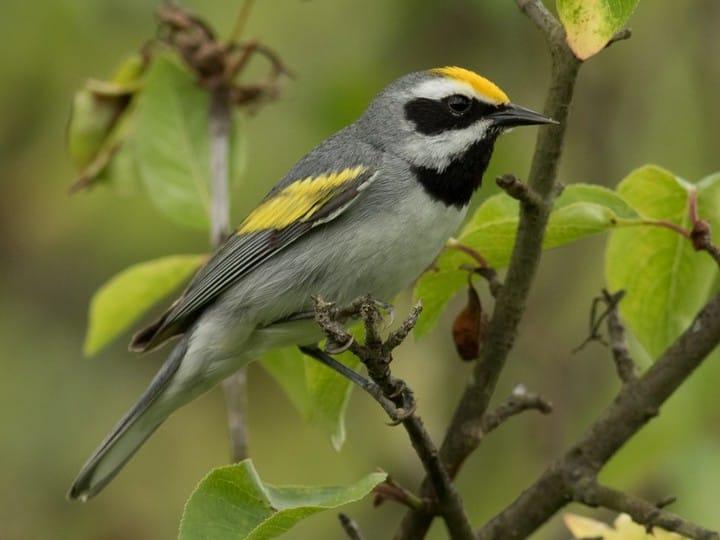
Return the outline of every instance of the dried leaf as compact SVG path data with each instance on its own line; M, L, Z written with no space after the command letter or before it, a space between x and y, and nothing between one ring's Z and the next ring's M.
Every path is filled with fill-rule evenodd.
M89 80L82 89L75 94L67 130L67 141L68 151L78 173L70 191L77 191L88 187L97 181L120 150L129 133L130 120L134 109L132 105L134 96L141 86L141 78L146 64L144 56L137 54L125 59L110 81Z
M469 283L467 304L455 319L452 329L453 338L456 349L459 355L463 360L468 361L478 358L481 346L484 340L488 324L488 315L483 311L480 298L472 283Z

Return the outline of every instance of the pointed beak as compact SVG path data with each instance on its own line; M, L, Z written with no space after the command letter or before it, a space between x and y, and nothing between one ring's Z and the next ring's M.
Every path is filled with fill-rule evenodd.
M489 118L493 120L494 124L499 127L508 128L519 126L545 124L558 124L560 123L537 112L531 110L511 103L509 103L496 112L489 115Z

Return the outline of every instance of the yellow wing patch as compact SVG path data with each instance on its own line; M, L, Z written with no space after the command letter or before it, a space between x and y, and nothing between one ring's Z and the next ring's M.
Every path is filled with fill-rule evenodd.
M302 179L294 182L263 202L250 214L239 228L238 233L242 234L270 229L281 229L297 222L303 222L309 220L317 210L331 199L337 188L361 175L367 169L361 165L353 168L347 168L340 171Z
M449 66L431 70L434 72L444 76L467 84L471 86L473 90L490 102L497 104L505 104L509 102L509 98L496 84L472 71L456 66Z

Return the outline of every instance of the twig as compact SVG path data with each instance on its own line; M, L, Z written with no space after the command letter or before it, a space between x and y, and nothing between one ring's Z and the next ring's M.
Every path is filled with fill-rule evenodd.
M229 43L238 43L245 28L251 12L254 6L255 0L244 0L243 4L236 18L234 26L229 38Z
M524 183L513 174L506 174L496 178L496 184L502 189L511 197L525 204L535 207L541 206L543 202L540 196L533 191L528 185Z
M620 320L618 306L620 301L624 295L624 291L619 291L613 295L604 289L602 292L605 300L608 306L607 327L611 350L618 375L623 384L633 384L637 379L636 366L629 352L625 337L625 329Z
M338 517L342 527L347 536L351 540L363 540L363 536L356 522L347 515L343 513L339 513Z
M651 219L646 219L641 222L642 225L646 225L658 227L667 229L672 231L686 238L690 238L690 231L675 223L667 220Z
M635 522L646 526L648 532L652 533L653 528L658 527L670 532L675 532L684 536L698 540L713 540L718 538L718 533L708 530L662 509L670 503L664 502L653 504L640 498L600 484L593 477L576 483L573 495L574 500L591 507L600 507L630 515Z
M691 227L689 230L668 220L645 220L642 224L656 226L666 228L673 231L690 240L695 250L707 252L715 261L720 267L720 247L713 242L710 223L699 216L698 205L698 193L696 188L692 188L689 193L688 202L688 213L690 220Z
M211 174L210 239L215 249L223 242L230 229L229 159L233 104L251 105L266 97L275 97L277 93L276 81L279 76L287 72L277 55L266 47L255 42L243 47L235 43L239 38L254 2L250 0L245 0L237 19L235 29L229 44L219 42L211 26L198 17L171 2L165 3L158 8L159 30L162 39L174 48L196 75L198 84L210 92L209 122ZM228 418L233 461L239 461L247 457L247 440L245 430L246 397L245 393L246 375L242 368L223 382ZM254 52L259 52L270 58L272 69L267 81L259 85L238 85L233 80ZM238 63L237 56L238 49L242 60Z
M550 414L553 408L551 403L538 394L528 393L524 386L518 385L513 391L511 395L493 411L486 414L480 424L482 435L486 435L497 428L513 416L517 415L529 410L536 410L543 414Z
M172 3L163 4L156 12L160 22L161 38L178 52L188 66L196 75L199 85L208 89L225 88L229 93L231 103L244 106L257 105L265 101L276 98L279 94L279 80L282 75L291 76L290 72L275 51L254 39L241 44L237 42L254 3L254 0L245 0L237 19L235 30L228 43L218 40L212 28L200 18ZM251 84L240 84L235 82L236 77L246 68L251 58L258 54L269 60L271 69L263 82Z
M608 345L600 331L603 322L607 317L612 305L607 305L604 296L599 296L592 299L589 322L589 331L588 335L583 341L583 342L572 350L573 354L577 353L585 348L585 346L592 342L598 342L606 346ZM606 309L598 315L598 309L602 304L606 304Z
M583 478L594 478L618 450L657 414L662 405L720 343L720 295L716 295L706 304L686 330L679 337L635 383L623 386L611 404L586 432L585 436L545 470L538 479L513 502L482 527L476 534L477 540L490 540L500 538L504 540L518 540L526 538L570 501L577 488L575 484ZM714 535L696 537L719 540L720 536Z
M248 457L248 448L246 426L247 397L246 384L246 370L243 368L224 380L222 385L224 394L228 421L228 429L230 441L230 446L231 458L233 462L239 462Z
M547 40L554 40L550 45L555 45L555 33L562 32L562 28L556 18L551 14L540 0L516 0L518 7L541 31Z
M451 238L446 242L445 247L450 249L454 249L463 253L469 256L477 263L479 268L485 268L489 267L489 263L487 261L478 251L473 248L462 243L455 238Z
M496 270L490 266L487 260L476 250L462 243L458 240L454 238L450 238L446 243L445 247L449 249L454 249L462 252L471 257L478 265L477 268L466 264L460 267L472 273L477 274L484 278L488 283L489 289L493 298L497 298L503 285Z
M484 278L488 283L489 290L492 297L496 299L499 295L501 290L502 290L503 284L499 278L497 272L494 268L487 266L489 267L481 267L474 270L474 272Z
M211 185L212 198L210 211L211 233L210 233L212 245L217 248L224 240L230 228L229 221L230 198L229 191L229 145L232 122L232 110L227 86L219 86L212 91L210 111L211 171L212 176ZM223 381L223 387L228 418L229 433L232 461L239 462L247 457L247 437L245 425L247 404L246 389L246 373L244 367Z
M230 229L229 209L230 205L229 182L229 140L232 127L231 108L227 88L218 88L212 92L209 123L211 147L211 190L212 196L210 212L211 218L211 226L210 237L212 245L217 248L224 240Z
M689 198L688 210L692 225L689 237L695 250L700 251L706 251L716 262L720 267L720 247L713 243L710 224L699 216L697 196L698 196L697 189L693 189L690 193Z
M387 341L383 341L379 329L382 318L380 314L380 303L367 296L358 299L348 307L338 308L331 303L315 298L315 319L329 341L337 343L350 343L348 349L364 363L371 379L381 388L385 397L395 403L398 415L392 420L403 425L418 456L430 480L431 489L437 501L437 510L444 520L451 538L455 540L473 540L473 533L461 499L439 457L438 451L422 421L415 412L416 405L412 391L405 382L391 375L392 351L412 329L421 311L421 305L415 306L400 328L391 334ZM350 336L338 320L354 316L362 317L365 327L365 343L350 341Z
M374 497L374 506L378 506L387 500L392 500L413 509L420 509L428 511L432 511L428 500L423 500L416 495L393 480L392 478L388 477L385 482L378 485L373 489Z

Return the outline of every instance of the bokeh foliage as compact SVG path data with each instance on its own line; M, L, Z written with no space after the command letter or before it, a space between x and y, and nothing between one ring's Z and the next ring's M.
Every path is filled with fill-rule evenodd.
M172 538L186 495L207 470L226 461L225 428L220 394L215 393L182 411L167 424L92 509L68 506L61 497L80 460L143 388L161 357L129 361L122 346L113 347L98 363L80 359L87 298L107 277L137 262L175 253L200 253L206 250L206 235L167 224L150 203L137 196L124 199L100 192L92 199L63 197L71 169L60 145L70 95L89 74L104 73L152 32L148 3L77 0L60 3L31 3L7 0L0 23L7 46L0 54L6 80L1 89L0 165L3 169L0 202L1 293L2 394L0 468L8 486L0 506L0 531L7 538L45 537L50 530L56 538ZM250 31L273 43L299 75L283 101L247 123L251 156L235 215L239 220L292 163L320 139L354 118L383 83L409 70L453 63L475 68L499 82L517 102L538 107L544 93L546 59L540 38L510 3L404 1L396 2L278 2L258 9ZM716 169L720 111L710 105L720 78L714 59L720 51L713 37L720 10L714 0L700 0L692 4L664 3L639 9L633 18L634 40L599 57L584 73L579 85L561 177L567 184L579 180L611 187L638 164L654 161L687 178L698 178ZM559 412L549 419L524 418L494 437L469 464L460 486L479 516L489 516L526 484L553 453L581 430L616 385L604 351L597 347L573 357L569 352L585 336L588 299L603 283L602 240L590 240L573 247L547 253L512 365L506 376L506 389L518 379L552 397ZM263 476L277 483L349 483L381 463L410 485L417 481L418 465L409 462L404 435L385 427L371 402L360 397L349 404L348 443L340 455L331 450L324 435L307 430L272 380L257 369L251 370L251 433L254 458ZM616 484L650 496L676 493L680 502L673 510L718 528L714 489L720 485L718 415L712 407L718 372L710 363L665 408L662 419L642 433L613 463L608 474ZM421 396L424 416L438 437L467 371L455 360L448 333L449 317L419 346L408 343L400 353L397 366ZM494 174L510 171L523 175L530 157L533 134L518 132L501 141L478 202L490 195ZM352 508L368 535L381 534L395 523L395 509ZM338 533L335 517L326 513L293 531L297 538L332 537ZM187 2L226 28L234 2ZM567 533L551 527L537 536L566 539ZM677 21L691 20L680 40Z

